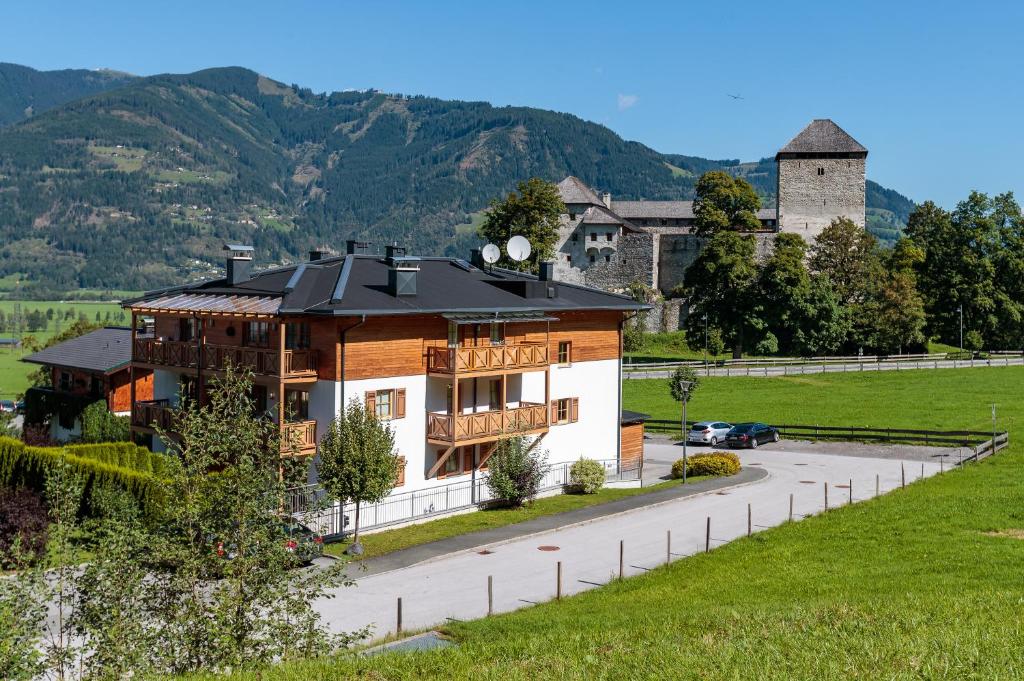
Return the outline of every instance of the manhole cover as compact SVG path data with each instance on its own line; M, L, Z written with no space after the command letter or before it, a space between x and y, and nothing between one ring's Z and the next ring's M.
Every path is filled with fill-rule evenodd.
M793 465L800 466L806 466L809 464L805 463L796 463Z
M727 492L720 491L715 493L718 495L725 496L729 494L728 492Z
M811 480L801 480L800 483L803 484L816 484L816 482Z
M494 552L490 550L485 549L478 552L479 555L490 555L494 553Z
M760 462L754 462L747 465L756 466L764 465Z
M849 489L851 485L845 484L838 484L833 486L836 488L843 489Z
M551 545L543 545L538 547L538 550L551 552L552 551L558 551L560 547Z

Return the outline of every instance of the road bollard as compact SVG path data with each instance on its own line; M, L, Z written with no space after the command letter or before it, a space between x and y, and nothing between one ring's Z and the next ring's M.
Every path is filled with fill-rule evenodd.
M901 463L901 488L905 488L906 484L905 465Z
M667 534L666 537L667 541L666 548L666 562L667 564L671 562L671 530L667 530Z
M790 492L789 499L789 521L793 520L794 499L794 495Z
M824 510L828 510L829 507L828 502L828 484L826 481L824 484Z
M852 504L853 502L853 496L852 479L850 479L849 482L849 503Z
M562 562L558 560L557 565L557 575L556 596L556 600L561 600L562 594Z
M397 597L397 603L396 634L401 636L403 625L403 618L402 597Z
M707 553L710 549L710 534L711 518L707 516L706 529L706 533L705 550Z
M493 615L493 576L489 575L487 582L487 615L489 616Z
M752 508L750 503L748 503L747 514L748 525L748 529L747 536L751 536L752 532Z
M624 540L620 540L619 555L619 579L624 579Z
M876 474L876 487L875 496L878 496L880 493L880 478L879 474Z

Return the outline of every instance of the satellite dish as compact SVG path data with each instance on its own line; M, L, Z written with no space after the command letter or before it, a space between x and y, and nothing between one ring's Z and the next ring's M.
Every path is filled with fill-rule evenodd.
M511 237L506 246L506 250L510 258L515 261L520 262L524 261L530 254L532 249L528 240L520 235Z
M489 264L492 264L498 261L501 255L499 247L491 243L487 243L482 250L482 256L484 261Z

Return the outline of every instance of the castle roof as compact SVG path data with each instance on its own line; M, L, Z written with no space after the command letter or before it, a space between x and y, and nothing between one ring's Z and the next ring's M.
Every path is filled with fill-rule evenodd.
M661 218L684 219L690 219L694 218L692 201L614 201L612 205L615 212L627 219L656 219Z
M839 153L867 154L868 150L830 119L815 119L778 152L777 157L782 154L806 154Z
M600 197L590 188L578 178L574 176L568 176L556 185L557 186L562 199L565 204L581 204L604 205Z

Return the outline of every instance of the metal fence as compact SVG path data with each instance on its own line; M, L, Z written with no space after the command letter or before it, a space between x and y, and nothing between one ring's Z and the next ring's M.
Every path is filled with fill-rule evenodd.
M495 500L487 484L487 475L484 471L472 479L391 495L378 503L360 505L360 530L369 530L447 514L483 505ZM355 504L341 504L329 502L323 489L318 485L307 485L289 490L287 505L288 512L303 519L308 525L329 540L341 539L354 525ZM564 462L550 466L541 482L540 491L564 490L570 483L570 468L574 462ZM598 460L604 466L608 483L640 480L640 467L621 468L616 460Z

